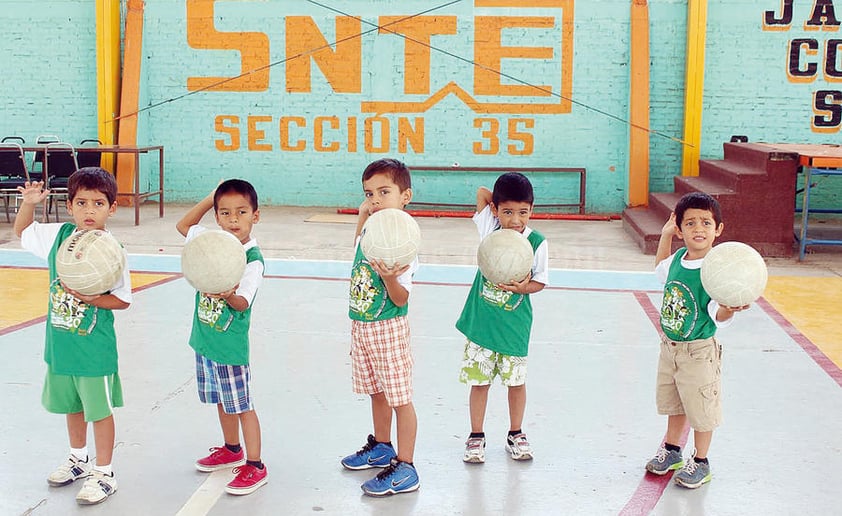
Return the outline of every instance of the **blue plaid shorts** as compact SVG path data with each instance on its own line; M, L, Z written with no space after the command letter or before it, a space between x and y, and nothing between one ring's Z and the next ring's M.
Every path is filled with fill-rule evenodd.
M234 365L220 364L197 353L196 358L196 372L198 393L200 401L204 403L215 404L221 403L226 414L239 414L253 410L250 388L250 372L249 365Z

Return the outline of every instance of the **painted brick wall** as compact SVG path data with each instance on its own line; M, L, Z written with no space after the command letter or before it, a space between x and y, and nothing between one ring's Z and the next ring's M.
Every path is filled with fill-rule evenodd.
M628 161L629 1L575 2L572 26L572 60L565 62L564 0L553 7L478 7L468 0L435 11L440 1L349 0L331 4L339 13L305 2L216 2L212 23L201 26L188 21L186 1L146 0L138 143L166 146L167 197L174 201L193 201L205 195L221 178L239 176L254 182L265 204L357 206L361 199L359 175L369 161L390 155L420 169L414 178L416 201L472 203L476 185L493 183L494 177L461 173L435 174L423 172L423 166L586 167L588 172L587 208L591 212L619 212L625 205ZM733 134L747 134L752 141L839 143L840 132L817 133L810 128L814 91L841 88L820 75L810 83L792 83L786 73L789 40L813 36L823 43L837 33L803 30L810 6L796 3L793 23L789 31L763 31L763 12L780 10L781 3L733 0L709 3L702 150L702 158L721 158L722 144ZM38 134L57 134L71 143L96 135L96 114L94 5L88 0L6 1L0 16L0 49L10 65L0 77L0 135L20 134L32 143ZM666 0L650 2L651 38L651 191L671 190L673 176L680 173L686 28L686 1ZM265 85L257 91L190 91L189 78L232 77L241 73L241 52L235 49L210 49L234 32L256 34L267 43ZM502 32L501 43L527 56L503 58L503 88L530 83L549 86L554 95L536 95L537 89L513 95L475 91L477 49L491 45L493 31L482 27L483 16L521 19ZM437 35L430 36L429 68L420 60L404 66L404 39L371 29L384 16L407 16L430 9L426 16L440 16ZM360 51L328 64L328 73L293 44L314 35L311 25L325 42L346 41L331 47L333 51L359 40ZM540 202L568 202L576 189L569 177L547 178L533 177ZM559 106L563 96L570 100L570 110L468 107L470 102ZM360 38L347 38L348 29L336 26L343 13L361 17ZM817 193L820 203L839 205L841 187L828 182ZM383 110L363 107L373 101L414 103L414 109ZM354 89L353 70L338 74L335 69L358 59L359 81ZM430 99L451 81L463 92ZM205 48L188 45L188 31L206 42ZM549 57L530 57L528 48L551 49ZM290 147L284 150L280 128L288 126ZM571 91L562 93L563 77L572 73ZM307 67L287 65L309 61L310 81L303 80ZM327 150L316 150L318 132ZM401 130L424 135L402 138ZM143 182L154 181L144 166ZM523 18L538 26L524 27Z

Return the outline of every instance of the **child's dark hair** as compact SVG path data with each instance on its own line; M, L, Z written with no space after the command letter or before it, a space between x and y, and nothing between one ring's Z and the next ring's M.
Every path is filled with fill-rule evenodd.
M717 226L722 223L722 217L721 208L717 200L708 194L701 192L692 192L686 194L679 199L674 209L676 225L680 228L683 220L683 216L687 209L697 209L710 211Z
M256 211L258 208L258 198L255 188L247 181L240 179L230 179L221 183L216 189L214 195L214 211L217 211L219 199L224 195L232 193L239 194L245 196L249 201L251 208Z
M401 192L411 188L411 178L409 168L402 162L392 158L384 158L373 162L368 165L364 171L362 177L363 183L375 175L384 173L389 175L392 180L399 188Z
M109 206L115 202L117 197L117 184L113 175L100 167L84 167L71 174L67 182L68 198L71 202L80 189L100 192L106 195Z
M518 202L528 202L531 206L534 202L534 197L533 188L528 178L521 173L513 172L508 172L499 176L494 185L492 196L492 201L495 206L499 206L500 203L509 201Z

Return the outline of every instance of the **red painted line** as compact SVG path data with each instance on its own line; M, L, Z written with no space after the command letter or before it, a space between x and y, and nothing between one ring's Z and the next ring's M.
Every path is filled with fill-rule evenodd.
M650 513L660 500L665 489L672 479L673 473L671 472L661 476L645 472L636 490L619 514L623 516L640 515L646 515ZM645 292L635 292L634 295L647 317L660 333L659 311L652 302L650 297ZM684 429L679 445L683 448L686 444L690 430L689 426Z
M46 316L44 315L31 320L20 323L1 329L0 330L0 336L8 334L34 325L46 321Z
M805 351L805 353L842 388L842 370L826 355L779 312L763 297L756 302L787 334L791 338Z

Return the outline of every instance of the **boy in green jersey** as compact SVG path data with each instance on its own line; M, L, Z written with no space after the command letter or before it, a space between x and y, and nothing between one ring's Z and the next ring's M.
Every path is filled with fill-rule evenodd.
M125 267L121 278L108 292L97 295L85 295L65 287L58 278L56 270L56 254L63 241L79 230L105 230L106 222L116 211L117 186L113 175L98 167L85 167L72 174L68 180L68 194L66 207L73 219L72 223L39 223L34 220L34 207L42 205L49 194L42 182L28 182L20 188L22 203L14 223L15 234L20 237L22 247L47 261L49 269L49 297L44 358L48 365L41 402L49 412L65 414L70 445L70 456L47 479L51 486L68 486L78 479L86 479L75 500L82 505L96 504L104 501L117 490L117 483L111 466L115 439L113 408L123 406L122 392L118 370L118 359L113 311L127 309L132 300L129 268ZM96 452L95 465L89 462L87 446L87 423L92 421Z
M195 464L198 471L207 472L233 468L236 477L227 484L226 492L236 495L248 495L267 483L267 469L261 459L261 435L260 426L251 395L249 355L249 332L251 311L256 294L263 281L264 265L263 257L255 239L251 235L253 225L260 221L257 194L251 183L237 178L221 182L214 191L189 210L177 224L177 229L188 241L208 229L198 224L203 216L212 209L217 223L221 229L235 236L244 246L247 263L239 284L226 292L196 292L193 324L189 344L195 350L198 394L201 402L216 405L224 440L223 446L211 448L208 456L198 459ZM240 427L245 445L245 454L240 444Z
M664 444L646 466L647 471L661 476L678 469L674 479L677 484L689 488L696 488L710 481L711 477L707 456L714 429L721 423L721 346L714 337L716 330L731 323L734 313L749 307L725 307L712 300L701 284L700 271L703 260L723 231L721 210L717 201L707 193L694 192L684 195L663 227L656 255L656 277L665 284L660 317L662 334L658 369L656 398L658 413L669 416ZM679 444L687 421L694 430L695 454L685 465ZM681 237L685 246L671 253L673 237Z
M471 432L467 440L463 461L469 463L484 463L486 440L483 428L489 389L496 375L508 389L510 425L505 447L513 460L529 460L533 458L532 449L522 428L526 402L526 375L528 347L532 323L532 310L530 295L542 290L548 282L548 245L543 235L526 226L532 214L534 199L533 187L525 175L518 173L505 173L496 180L493 191L480 187L477 193L476 212L473 217L481 240L496 230L509 229L519 232L530 242L534 255L531 273L523 280L504 285L496 285L487 280L478 269L456 328L467 337L459 380L471 386L469 402Z

